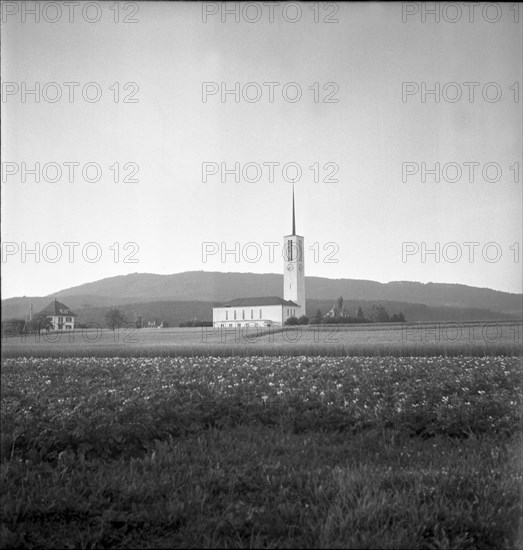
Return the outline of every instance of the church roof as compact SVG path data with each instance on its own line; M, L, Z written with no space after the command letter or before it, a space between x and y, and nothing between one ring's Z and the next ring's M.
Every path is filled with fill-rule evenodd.
M62 303L54 299L51 303L38 313L38 315L51 316L78 316L71 311L69 307Z
M238 298L225 303L217 307L239 307L280 305L285 306L300 307L295 302L289 301L276 296L269 297L256 297Z

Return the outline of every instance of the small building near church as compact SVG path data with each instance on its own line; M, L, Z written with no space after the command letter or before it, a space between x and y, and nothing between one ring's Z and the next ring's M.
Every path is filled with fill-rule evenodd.
M148 322L144 325L141 325L146 327L144 328L165 328L167 325L168 324L164 321L159 321L155 319L152 321L146 321Z
M55 299L55 300L38 313L37 316L45 316L51 321L53 330L74 330L75 326L75 318L77 315L71 311L69 307Z
M351 316L348 310L343 307L342 309L338 308L337 306L333 306L323 317L324 318L350 318Z
M278 326L283 325L288 318L296 316L301 308L294 302L289 300L285 300L279 297L267 297L239 298L213 308L213 327L266 327L274 325Z

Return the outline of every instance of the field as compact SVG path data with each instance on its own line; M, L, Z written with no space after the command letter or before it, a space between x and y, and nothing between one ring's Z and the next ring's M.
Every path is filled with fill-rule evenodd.
M70 332L8 337L3 337L3 357L31 356L35 357L146 356L199 356L314 355L337 356L356 355L369 356L392 355L396 356L415 355L519 355L523 336L523 323L519 321L503 322L491 322L398 324L307 326L262 329L258 332L254 329L177 328L157 329L137 329L125 328L114 331L107 329L92 329Z
M347 331L337 344L316 343L310 331L305 346L333 350L330 355L297 355L297 343L264 341L265 355L255 355L246 343L225 343L221 357L217 341L202 356L191 356L205 343L192 341L176 349L171 340L177 331L151 331L147 347L111 343L109 333L96 345L56 343L52 349L37 341L25 347L9 338L2 367L2 422L1 461L3 546L13 548L264 547L427 548L520 548L523 542L521 527L521 362L506 330L506 342L464 342L472 354L457 355L460 348L420 339L412 344L425 351L425 356L402 356L405 342L396 342L398 328L381 327L376 333ZM385 336L386 345L373 355L362 353ZM505 345L506 354L493 354ZM202 332L192 330L195 341ZM441 353L431 353L437 343Z

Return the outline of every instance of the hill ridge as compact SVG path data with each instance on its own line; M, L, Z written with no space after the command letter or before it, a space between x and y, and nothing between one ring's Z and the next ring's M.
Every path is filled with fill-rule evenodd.
M274 273L259 274L255 273L223 272L198 270L172 274L134 273L106 278L71 287L38 297L16 297L2 300L2 318L25 317L31 300L36 313L55 298L63 302L73 310L114 305L171 301L220 303L243 296L282 296L283 275ZM346 301L377 302L384 301L424 305L430 307L487 310L496 314L518 318L522 317L523 295L485 288L480 288L462 284L407 281L393 281L385 283L370 280L341 278L335 279L312 276L306 278L307 301L316 300L334 302L341 295Z

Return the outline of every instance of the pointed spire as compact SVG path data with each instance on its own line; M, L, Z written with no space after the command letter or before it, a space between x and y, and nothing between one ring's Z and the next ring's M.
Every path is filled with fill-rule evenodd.
M294 235L296 234L295 225L295 209L294 190L294 183L293 183L292 210L292 235Z

